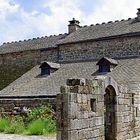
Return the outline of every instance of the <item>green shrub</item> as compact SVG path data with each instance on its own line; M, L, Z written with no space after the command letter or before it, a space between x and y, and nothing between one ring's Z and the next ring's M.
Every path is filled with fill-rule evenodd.
M9 122L10 122L8 119L0 118L0 132L3 132L5 129L5 127L9 126Z
M45 125L45 129L44 134L47 133L45 134L51 133L55 133L56 131L56 120L51 117L53 116L47 115L46 115L42 118L40 118L44 121Z
M54 111L51 106L48 105L44 106L43 104L43 106L32 109L28 114L24 116L25 115L16 115L12 113L8 114L1 114L0 121L0 132L11 133L22 134L39 135L53 134L56 133L56 117Z
M47 134L56 133L56 122L54 121L50 121L50 122L46 124L46 125L45 133L43 134Z
M24 132L25 130L24 121L23 123L23 118L20 116L19 115L15 116L15 117L11 119L10 124L9 126L5 127L5 131L3 132L8 133L15 133L19 134Z
M44 121L41 120L41 119L37 119L39 120L36 120L30 123L28 127L28 134L35 135L42 135L45 128L45 124Z
M25 130L25 127L21 126L16 125L18 124L14 125L12 123L9 127L5 127L5 128L4 132L8 134L23 134Z
M42 105L41 107L37 107L32 109L31 112L28 113L26 117L24 117L24 121L26 126L33 121L38 120L36 119L41 118L45 116L46 115L48 115L45 113L49 113L54 112L54 111L50 105Z

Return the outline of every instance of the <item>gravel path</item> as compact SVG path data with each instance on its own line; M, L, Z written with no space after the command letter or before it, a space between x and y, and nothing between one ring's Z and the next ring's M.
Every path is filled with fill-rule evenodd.
M55 137L51 137L39 136L30 136L22 135L8 134L0 134L0 140L56 140L56 138Z

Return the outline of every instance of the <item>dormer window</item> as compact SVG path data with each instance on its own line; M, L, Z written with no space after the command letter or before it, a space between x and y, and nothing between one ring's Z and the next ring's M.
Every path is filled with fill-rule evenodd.
M41 74L39 75L43 76L47 76L54 72L60 68L60 64L56 63L48 62L42 62L42 64L40 66L41 70Z
M110 72L110 66L108 65L99 65L99 70L100 74L102 72Z
M100 66L99 67L99 71L98 69L99 73L104 73L111 72L118 64L119 63L115 60L110 58L104 57L101 59L100 59L96 65Z
M50 71L49 67L42 67L41 70L41 75L50 75Z

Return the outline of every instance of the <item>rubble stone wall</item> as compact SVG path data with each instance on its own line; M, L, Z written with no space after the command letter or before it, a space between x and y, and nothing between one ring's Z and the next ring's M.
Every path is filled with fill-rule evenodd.
M103 95L99 95L98 93L92 94L90 91L89 87L87 86L75 85L77 86L72 86L62 87L61 90L63 94L59 94L57 98L57 127L58 129L57 140L86 140L92 139L99 140L104 140L104 109L103 111L104 106ZM91 99L95 99L97 109L96 107L96 112L92 111L90 104Z
M28 98L24 99L20 99L16 98L18 99L0 99L0 111L3 111L8 112L13 111L14 107L25 107L23 106L30 108L31 108L37 107L42 105L51 104L55 109L56 107L56 99L54 98L50 99L52 98L48 99L50 98L34 98L30 99Z
M89 41L82 42L76 43L67 44L60 46L60 62L66 61L64 62L74 61L93 60L97 60L105 56L105 57L114 58L128 58L140 56L140 42L139 37L126 37L122 38L119 38L107 40Z
M137 108L139 105L138 100L139 102L140 98L139 97L134 95L134 93L129 93L127 88L122 85L118 85L112 78L107 78L104 80L98 79L90 80L72 79L74 80L69 79L67 82L67 86L63 87L61 87L61 94L57 94L57 129L58 131L57 136L57 140L104 140L105 138L105 102L104 100L105 90L108 85L112 85L114 87L116 94L116 117L116 139L119 140L125 140L130 139L136 137L140 135L139 127L140 121L139 111ZM94 101L94 103L92 102L90 101Z

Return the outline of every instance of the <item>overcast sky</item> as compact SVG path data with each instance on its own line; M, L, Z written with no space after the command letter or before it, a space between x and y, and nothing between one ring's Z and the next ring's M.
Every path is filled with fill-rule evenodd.
M72 19L74 17L80 21L82 26L83 25L87 25L104 22L124 19L136 17L137 8L139 8L140 6L140 0L0 0L0 45L4 42L9 42L17 40L22 40L31 38L57 34L63 33L67 33L67 29L68 21Z

